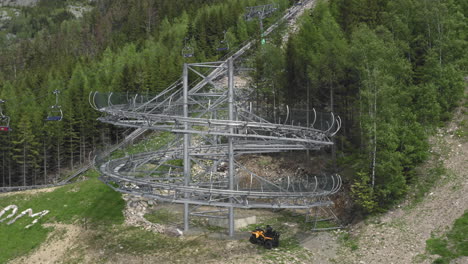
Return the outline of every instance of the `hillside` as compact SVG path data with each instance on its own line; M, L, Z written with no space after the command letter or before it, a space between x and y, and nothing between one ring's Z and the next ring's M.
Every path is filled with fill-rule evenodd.
M305 10L315 4L314 12L308 11L299 19L294 18L289 22L296 26L282 26L261 43L259 20L245 18L246 7L268 3L264 0L248 1L198 1L185 5L183 1L147 0L135 5L131 0L118 1L103 0L89 3L93 8L78 20L64 2L42 1L35 7L24 7L19 15L5 22L0 33L0 75L1 123L12 133L1 133L0 186L21 186L45 184L59 181L84 164L104 147L117 142L131 131L120 127L107 125L97 121L100 114L89 106L89 94L94 91L119 95L156 95L180 78L183 62L215 62L227 54L218 51L220 42L227 41L232 52L250 39L256 40L241 67L254 70L247 73L252 91L250 101L265 110L265 118L273 119L289 108L298 113L289 121L304 124L310 123L312 109L322 112L333 112L340 116L344 127L333 140L336 145L327 153L313 153L319 155L330 154L332 160L326 171L345 172L342 179L352 188L353 200L364 214L387 208L406 194L415 174L414 168L428 157L428 138L439 124L447 121L463 92L463 77L466 71L466 6L464 1L436 2L400 0L398 6L392 1L369 5L363 0L349 2L341 0L326 2L280 0L277 11L263 20L266 28L293 6ZM63 116L60 122L45 122L55 107L60 106ZM194 51L194 57L186 58L181 53L186 48ZM53 93L56 89L62 91L57 98Z
M468 106L465 99L464 106L457 109L453 120L444 127L439 129L436 135L430 138L431 146L431 158L417 171L421 182L413 188L406 201L382 215L371 217L363 222L351 227L349 233L356 246L354 250L348 247L343 249L337 259L339 263L433 263L439 256L431 255L426 249L426 241L431 238L444 236L452 227L455 221L468 212L468 139L467 135L468 127ZM452 263L466 263L468 251L466 251L468 245L466 239L467 233L461 233L465 238L461 248L465 248L464 257ZM465 92L465 98L468 98L468 88ZM421 189L425 189L427 191L421 194ZM465 222L464 231L468 227ZM423 182L429 179L429 182Z
M33 6L40 0L0 0L0 7L3 6Z
M79 182L65 187L0 195L0 209L10 204L16 204L22 210L29 207L35 212L46 209L51 211L31 229L24 229L24 225L32 220L23 220L10 226L0 223L0 231L7 240L0 244L21 245L27 240L34 243L21 250L15 249L18 255L27 254L12 261L11 263L50 263L54 262L105 263L221 263L277 263L281 261L289 263L431 263L437 257L426 252L426 240L433 236L441 236L452 226L454 221L468 210L467 159L468 142L467 133L467 104L457 110L453 120L431 138L432 158L418 169L421 180L420 184L425 186L427 192L419 196L409 196L406 201L383 215L375 216L351 226L347 230L324 233L303 233L302 228L308 228L297 218L287 214L264 211L250 211L249 214L257 214L260 220L258 224L269 223L283 232L282 246L275 251L268 251L248 242L248 230L236 233L236 238L227 240L216 233L221 230L207 227L201 223L194 223L201 231L181 237L175 237L153 233L147 226L136 228L131 226L143 224L130 221L145 208L147 218L160 225L178 223L179 219L164 211L167 205L125 197L126 204L119 194L115 193L91 175ZM157 218L149 217L159 210L167 215ZM426 175L434 177L429 183L422 182ZM6 255L1 254L0 262ZM460 258L457 263L464 263ZM1 252L9 252L2 248Z
M465 263L467 258L466 227L468 209L467 160L468 127L466 78L468 74L467 1L386 0L378 1L356 0L305 1L279 0L273 6L269 0L211 0L189 1L158 0L86 1L85 5L43 0L32 6L0 7L0 191L43 184L55 184L94 160L97 168L82 174L66 186L14 193L0 193L0 263L358 263ZM281 233L280 247L270 250L248 243L249 230L270 224ZM256 217L256 222L240 229L230 237L203 214L212 210L221 206L214 217ZM320 233L311 232L314 228L335 229L332 223L307 221L315 208L326 208L331 202L346 229ZM134 131L147 131L110 155L106 150ZM210 70L194 71L202 64L226 75L204 80L197 78ZM293 10L301 10L269 34L262 32ZM257 8L265 3L269 14L259 22ZM199 80L203 89L183 94L181 89L197 87ZM239 74L231 86L229 74ZM227 65L233 55L235 71ZM326 200L339 189L339 194Z
M54 261L61 263L69 262L88 263L102 262L107 263L176 263L180 262L191 263L254 263L261 260L271 264L280 261L304 263L311 258L311 253L301 247L293 231L301 226L296 217L291 217L287 212L277 213L265 211L250 211L249 214L258 214L262 222L273 224L278 230L282 231L282 247L277 250L269 251L249 243L247 239L250 227L242 232L237 232L235 239L227 239L219 234L219 229L207 226L201 222L194 221L192 225L199 228L195 233L178 237L163 235L130 225L129 220L135 212L135 203L148 205L146 201L125 197L127 203L116 193L97 181L94 176L88 174L89 179L57 189L2 195L0 202L1 209L10 204L16 204L21 210L30 207L36 212L47 208L50 212L30 229L23 228L30 220L21 220L10 225L0 224L0 231L3 235L0 245L1 250L0 261L4 261L13 256L27 254L16 259L10 263L50 263ZM148 215L144 216L158 223L175 224L171 212L167 219L159 217L155 219ZM168 206L152 202L149 208L154 212Z

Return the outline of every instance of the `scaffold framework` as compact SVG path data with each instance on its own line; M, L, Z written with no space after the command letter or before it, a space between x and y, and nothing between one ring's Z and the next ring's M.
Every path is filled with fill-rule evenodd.
M331 138L341 129L341 119L332 113L328 114L328 120L317 122L317 114L307 116L313 120L294 122L291 118L295 114L287 107L282 120L259 115L255 110L260 108L250 101L252 92L251 87L236 86L236 67L235 62L253 44L249 42L243 47L224 61L184 64L182 78L155 97L112 93L90 93L90 104L97 110L106 114L98 120L113 125L160 131L168 131L177 135L165 147L148 152L135 154L111 160L102 160L98 166L103 175L101 179L110 186L118 191L184 205L184 232L189 230L190 217L197 216L228 219L229 235L234 236L234 208L274 208L305 209L311 212L313 208L328 206L333 203L327 198L338 191L342 185L340 175L303 176L285 175L277 180L256 174L238 162L238 157L245 154L269 153L296 150L318 150L333 144ZM206 206L215 207L206 211ZM322 124L316 129L318 123Z

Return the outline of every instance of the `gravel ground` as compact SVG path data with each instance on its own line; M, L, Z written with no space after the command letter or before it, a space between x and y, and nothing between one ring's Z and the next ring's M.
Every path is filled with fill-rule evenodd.
M381 216L369 220L352 227L350 231L352 237L356 237L358 249L353 251L348 247L341 247L338 256L332 260L341 263L432 263L436 256L431 256L425 251L426 241L432 234L436 235L444 233L452 227L455 220L463 215L468 208L468 139L456 137L455 133L459 128L458 126L463 119L467 123L466 108L460 107L453 120L447 127L440 129L436 135L430 139L432 146L432 152L440 154L443 164L447 171L429 192L420 203L414 204L407 202ZM466 258L462 258L455 261L455 263L468 263Z
M32 6L36 4L39 0L0 0L0 7L3 6Z

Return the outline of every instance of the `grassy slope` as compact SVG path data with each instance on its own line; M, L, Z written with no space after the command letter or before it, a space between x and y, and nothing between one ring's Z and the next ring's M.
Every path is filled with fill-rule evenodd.
M433 263L448 263L452 260L462 256L468 256L468 211L466 211L463 216L456 220L452 228L444 237L436 238L432 238L426 241L427 245L427 249L431 254L435 254L441 256Z
M452 228L445 234L439 237L432 237L426 241L426 249L430 254L439 255L440 257L435 260L434 263L450 263L451 260L464 256L468 256L468 209L463 215L455 221ZM454 136L462 142L468 142L468 120L465 118L459 123L457 128L454 132ZM461 114L466 116L468 107L468 94L465 94L464 107Z
M270 224L282 232L281 246L278 250L270 251L248 242L249 232L254 226L244 229L240 240L222 240L210 238L212 233L226 230L209 230L198 235L179 238L154 233L138 227L124 226L122 212L124 204L120 194L116 193L96 179L94 172L88 180L59 188L50 193L24 194L18 194L0 197L0 208L13 204L18 205L20 211L31 207L35 212L47 209L51 212L30 229L23 228L33 220L27 217L9 226L4 223L0 223L0 263L31 253L46 241L48 234L53 231L53 227L43 227L48 223L59 223L80 225L84 233L73 243L74 247L66 250L66 254L58 261L68 263L119 263L123 259L140 263L142 257L149 261L160 263L172 263L179 260L183 260L187 263L248 263L253 259L266 263L309 263L311 254L300 245L295 235L298 230L291 229L286 223L293 223L297 226L303 227L302 217L294 217L286 212L272 213L274 212L252 211L261 215L258 226Z
M431 159L418 168L416 181L409 192L408 199L387 213L370 217L366 220L354 226L341 238L344 246L335 262L340 263L356 263L360 262L371 263L448 263L452 260L459 261L454 263L465 263L468 256L468 195L466 181L467 177L468 109L468 87L465 92L464 103L455 111L452 120L443 127L430 139L431 146Z
M62 187L48 193L40 193L28 192L0 197L0 209L12 204L19 206L19 213L28 208L32 208L35 213L44 210L50 210L49 214L44 217L30 229L23 228L33 221L30 217L24 218L11 225L0 223L0 263L28 254L36 249L46 240L49 233L53 231L53 227L46 227L42 225L52 223L73 224L87 227L79 241L75 241L75 248L67 251L66 257L60 261L75 263L86 262L84 256L93 254L91 261L111 263L118 261L123 255L129 259L144 255L148 259L153 259L163 263L170 263L176 260L190 259L187 263L202 263L207 261L222 262L232 259L238 259L239 264L250 258L259 259L266 263L303 263L300 259L307 261L310 253L300 246L295 234L298 230L292 230L283 223L289 222L295 223L302 227L310 228L309 224L304 224L302 217L293 217L287 212L260 217L259 226L272 225L278 230L282 232L281 247L276 251L272 252L248 243L249 230L255 226L245 229L245 238L236 241L214 240L208 237L211 232L224 232L224 229L215 228L203 225L198 227L208 229L203 235L184 238L176 238L150 232L138 227L131 227L123 225L123 216L124 202L120 194L115 192L97 180L97 172L93 171L88 174L87 180ZM123 151L119 151L113 154L114 158L151 149L158 149L174 138L170 133L159 133L149 136L146 140L132 146ZM198 219L194 219L193 227L197 227ZM180 219L172 218L171 223Z
M84 181L65 186L48 193L26 194L18 194L2 197L0 199L0 209L13 204L18 206L18 214L30 207L34 213L44 210L51 211L28 230L24 227L34 220L26 216L8 226L6 222L0 223L0 263L3 263L10 259L26 254L40 245L47 237L48 233L52 231L52 227L43 227L42 224L47 223L61 223L68 224L86 220L88 222L95 225L114 224L123 223L124 218L122 212L124 204L120 194L115 192L105 185L98 181L97 174L95 171L88 173L89 179ZM8 211L3 217L12 212Z

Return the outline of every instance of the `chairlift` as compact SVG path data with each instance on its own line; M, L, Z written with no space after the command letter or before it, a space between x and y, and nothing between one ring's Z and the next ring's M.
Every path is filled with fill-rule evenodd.
M60 107L60 106L53 105L52 107L51 105L49 112L48 111L48 115L45 120L46 121L61 121L63 118L63 113Z
M4 100L0 99L0 131L2 132L6 132L11 131L11 129L9 125L10 121L10 117L3 114L2 108L2 104L6 103L5 102Z
M185 38L185 45L183 49L182 50L182 56L186 58L189 58L194 57L194 48L189 46L187 43L188 38Z
M63 118L63 113L61 109L61 106L58 105L58 98L60 91L58 90L54 90L53 93L54 94L56 95L56 104L51 106L48 112L48 114L45 120L46 121L61 121Z
M223 40L221 40L218 47L217 46L217 51L225 51L229 50L229 43L226 37L226 31L224 31L224 36Z
M3 132L7 132L11 130L10 125L9 127L10 117L6 116L0 116L0 131Z

